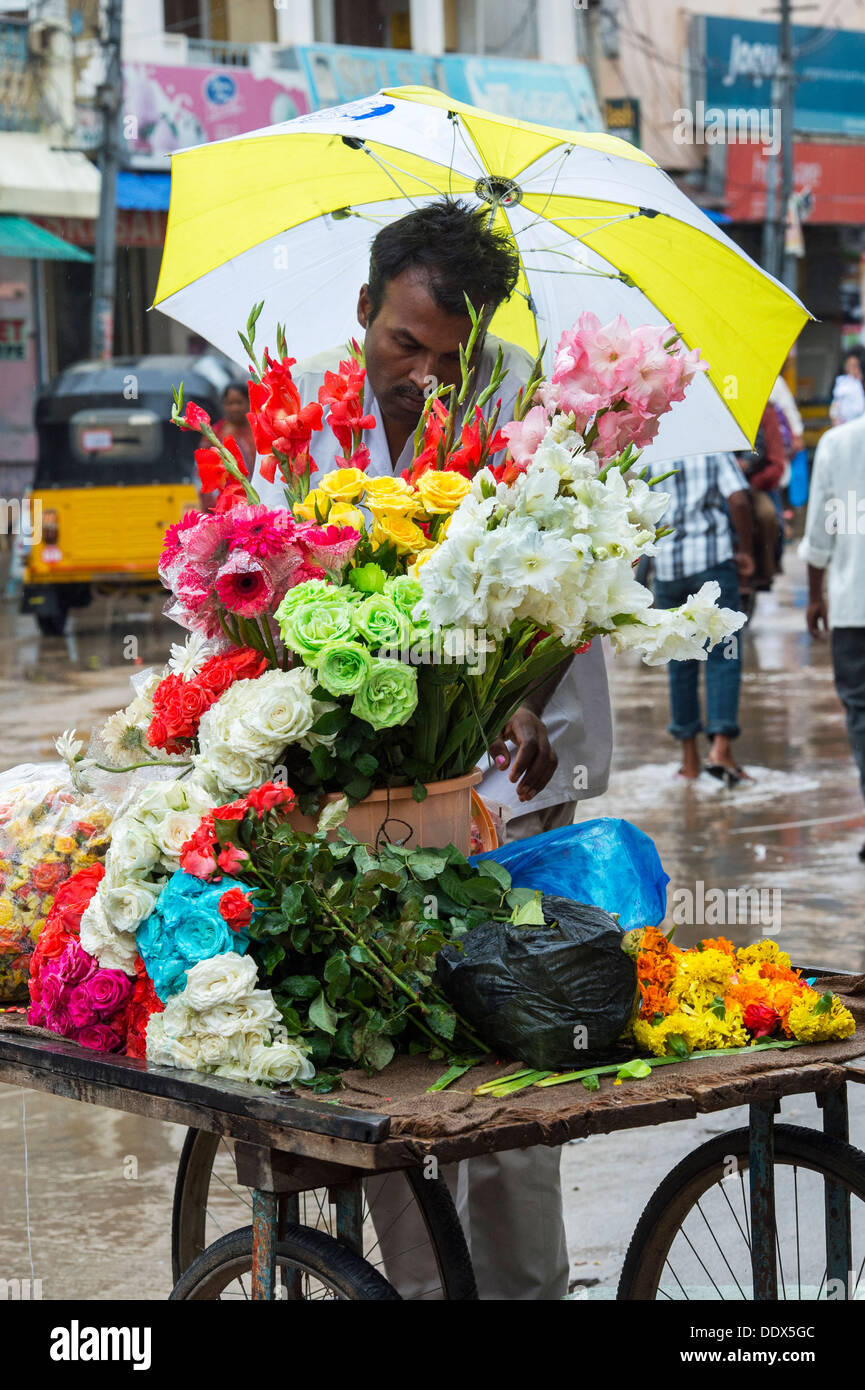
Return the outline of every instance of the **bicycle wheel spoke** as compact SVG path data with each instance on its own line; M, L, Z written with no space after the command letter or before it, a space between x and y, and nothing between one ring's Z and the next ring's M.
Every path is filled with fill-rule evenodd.
M793 1170L794 1192L794 1205L796 1232L797 1287L798 1291L798 1296L801 1300L802 1294L802 1286L801 1263L799 1228L798 1181L798 1165L793 1164Z
M700 1255L691 1241L686 1231L682 1228L680 1233L684 1238L696 1259L718 1294L719 1298L724 1301L722 1292L718 1287Z
M724 1197L733 1219L734 1220L750 1254L751 1247L750 1243L749 1234L743 1229L738 1217L724 1187L723 1179L718 1184ZM742 1186L740 1177L740 1187Z
M696 1204L704 1223L741 1295L744 1301L746 1297L738 1280L735 1273L730 1264L723 1249L718 1241L713 1229L707 1219L700 1203L699 1198Z
M683 1296L686 1301L691 1301L684 1287L678 1277L678 1276L667 1258L664 1263L664 1267L669 1269L669 1270L682 1292Z

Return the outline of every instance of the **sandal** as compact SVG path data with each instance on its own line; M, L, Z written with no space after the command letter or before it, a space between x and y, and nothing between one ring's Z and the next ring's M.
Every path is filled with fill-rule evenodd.
M742 768L737 765L733 768L721 764L708 762L703 765L703 770L718 781L724 782L727 788L731 789L746 780L751 780Z

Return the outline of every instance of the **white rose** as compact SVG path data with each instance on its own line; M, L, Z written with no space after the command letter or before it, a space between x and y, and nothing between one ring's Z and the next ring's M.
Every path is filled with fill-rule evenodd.
M257 970L253 958L230 951L200 961L187 972L187 983L183 993L183 1001L190 1008L200 1013L219 1005L238 1002L253 991L257 983Z
M212 1033L196 1034L194 1046L197 1050L198 1061L200 1066L215 1067L231 1061L233 1057L233 1052L230 1039Z
M315 1069L306 1052L299 1043L283 1040L274 1042L269 1045L259 1045L253 1048L247 1060L247 1073L250 1080L256 1082L287 1083L296 1079L309 1080L315 1073Z
M119 880L146 877L158 861L158 849L148 828L127 814L114 823L110 845L105 865Z
M304 667L290 672L271 670L254 682L255 699L249 711L247 728L251 734L259 733L275 758L289 744L296 743L307 735L315 720L315 711L310 691L310 680L315 678Z
M80 931L80 941L83 949L96 958L102 967L108 969L118 969L129 974L135 974L135 962L138 954L134 932L118 931L107 918L103 901L103 894L101 886L87 906L81 918Z
M195 812L174 810L167 813L163 819L154 825L154 837L163 862L170 868L178 868L180 852L184 844L198 828L202 816Z
M197 768L215 781L224 794L245 793L269 779L272 769L272 762L259 759L239 751L227 743L214 743L203 749L196 759Z
M198 1015L202 1027L207 1031L225 1037L241 1032L262 1030L281 1023L281 1016L269 990L253 990L250 994L234 1002L217 1005Z
M151 783L135 796L132 807L135 816L142 820L161 820L168 811L185 809L186 800L183 784L175 780L164 780Z
M154 1064L194 1070L198 1068L198 1052L194 1045L183 1039L169 1036L165 1029L163 1014L153 1014L148 1021L146 1037L146 1059Z
M106 919L116 932L132 934L136 931L139 925L153 910L159 891L157 886L135 880L124 883L113 883L109 886L103 881L100 891L101 905Z

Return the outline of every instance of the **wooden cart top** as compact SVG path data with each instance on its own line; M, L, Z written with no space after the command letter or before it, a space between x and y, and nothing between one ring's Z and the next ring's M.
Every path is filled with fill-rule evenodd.
M474 1085L509 1070L491 1063L478 1065L444 1092L431 1095L427 1089L444 1068L425 1057L400 1057L373 1079L351 1071L339 1100L271 1090L191 1072L153 1066L131 1058L98 1054L61 1039L51 1038L8 1014L0 1015L0 1081L212 1132L266 1148L363 1171L379 1171L415 1165L432 1152L444 1163L482 1153L541 1144L558 1145L571 1138L651 1125L794 1094L835 1091L849 1079L865 1080L865 1072L850 1064L865 1051L865 977L833 976L820 981L842 995L857 1017L857 1035L843 1042L689 1062L654 1070L651 1077L615 1086L611 1077L603 1078L600 1090L591 1094L578 1084L527 1090L497 1101L472 1095Z

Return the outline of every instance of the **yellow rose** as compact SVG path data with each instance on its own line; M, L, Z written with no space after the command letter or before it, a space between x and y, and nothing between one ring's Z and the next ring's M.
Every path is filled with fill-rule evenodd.
M327 518L331 502L330 498L319 489L312 489L304 501L294 504L293 513L298 519L314 522Z
M417 483L417 489L423 501L425 512L430 513L452 513L471 489L471 482L460 473L444 470L429 469L422 474Z
M357 468L344 468L328 473L322 479L318 489L326 493L328 497L334 501L353 502L362 494L367 486L367 480L363 471Z
M13 909L12 905L8 899L4 897L0 899L0 926L6 925L13 916Z
M403 515L416 513L421 510L420 500L412 487L402 478L384 476L368 480L366 489L365 504L375 517L384 512Z
M77 846L74 837L67 834L56 836L54 844L57 851L62 855L68 855L74 853Z
M432 544L422 530L410 519L397 513L384 512L376 517L372 532L372 540L375 545L393 544L399 554L409 554L427 549Z
M363 513L357 508L346 502L337 502L332 505L328 518L328 523L339 526L350 526L363 533L365 525L365 519Z
M406 572L409 577L416 579L422 566L430 559L434 552L435 546L420 553L408 567Z

